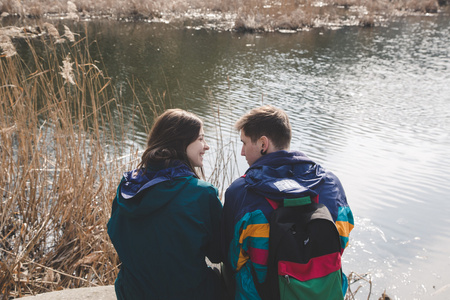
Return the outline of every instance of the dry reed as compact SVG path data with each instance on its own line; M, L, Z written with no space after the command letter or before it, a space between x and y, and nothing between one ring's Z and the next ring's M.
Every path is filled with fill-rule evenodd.
M4 116L0 121L0 299L40 293L61 289L113 284L120 266L119 260L106 232L106 225L110 215L110 208L121 174L137 165L140 152L128 139L134 134L134 122L140 122L148 131L150 127L147 121L173 105L166 98L166 92L153 98L148 87L135 80L129 83L132 90L143 89L148 99L143 106L135 93L131 104L123 105L117 98L120 93L115 90L110 80L90 56L88 38L68 43L51 23L47 23L42 27L48 30L41 35L26 39L32 59L25 62L17 55L0 57L0 115ZM222 193L232 180L235 173L230 165L237 166L233 145L224 146L223 138L219 138L216 144L212 174L207 178L216 185ZM68 36L69 28L64 27L65 35L69 41L76 36ZM12 35L23 31L14 29L7 32ZM221 126L216 126L217 134L221 137ZM219 109L216 116L220 120Z
M210 169L212 170L207 179L207 181L214 185L219 190L219 199L224 199L224 192L235 179L242 174L243 170L239 170L238 166L236 149L238 149L236 135L232 138L232 132L235 129L228 130L228 135L224 130L224 126L221 121L223 118L221 115L220 104L214 97L211 91L208 91L207 100L210 105L213 117L213 121L215 133L215 144L210 151L212 157Z
M32 55L32 61L25 62L17 55L3 55L0 60L0 189L0 299L40 293L58 289L113 284L117 274L119 261L106 233L106 224L109 218L110 207L121 172L134 164L137 158L137 150L130 148L125 152L121 144L126 142L126 132L134 125L122 117L122 109L108 78L100 70L89 55L87 38L70 44L63 43L56 28L50 24L46 27L50 31L38 39L28 39L29 50Z

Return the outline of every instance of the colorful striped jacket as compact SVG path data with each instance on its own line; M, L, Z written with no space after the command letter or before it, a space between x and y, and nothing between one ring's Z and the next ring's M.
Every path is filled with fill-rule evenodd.
M319 202L324 204L329 210L340 234L342 253L348 244L350 232L354 225L353 216L347 202L344 190L338 178L333 174L311 160L301 152L289 151L278 151L266 155L257 160L246 172L246 174L233 182L226 192L222 220L222 248L225 267L232 270L235 283L235 299L260 299L255 287L252 274L256 275L257 282L264 282L266 275L267 267L269 228L268 220L273 209L267 199L276 200L287 198L296 198L296 188L274 186L274 178L288 178L297 182L301 185L315 191L319 196ZM289 185L289 179L285 182Z

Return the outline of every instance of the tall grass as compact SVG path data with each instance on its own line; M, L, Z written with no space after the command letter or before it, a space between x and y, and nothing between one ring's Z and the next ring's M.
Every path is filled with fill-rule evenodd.
M163 94L154 97L146 86L137 80L128 83L132 90L143 89L146 96L145 107L134 93L132 105L122 105L112 82L103 69L101 63L90 57L89 48L97 46L87 38L80 38L65 26L58 29L49 23L44 23L40 32L28 32L25 36L23 28L8 27L0 30L0 107L0 199L0 299L40 293L61 289L113 284L120 266L120 262L106 232L112 201L122 173L136 167L142 151L133 143L134 123L138 122L149 130L148 121L172 105ZM233 179L237 163L233 145L224 145L221 128L219 123L216 127L217 145L213 160L213 170L207 179L223 191ZM18 38L28 45L27 60L20 57L11 41ZM217 119L220 123L220 113L217 108ZM211 108L216 105L210 100Z
M134 125L123 118L122 108L108 77L90 56L88 39L75 40L69 29L62 35L50 24L46 24L47 31L39 38L26 40L32 59L26 62L13 52L4 53L0 59L0 278L0 299L44 292L57 289L112 284L117 274L119 261L106 233L106 224L109 218L111 204L121 171L136 163L137 149L122 147L128 142L127 132Z

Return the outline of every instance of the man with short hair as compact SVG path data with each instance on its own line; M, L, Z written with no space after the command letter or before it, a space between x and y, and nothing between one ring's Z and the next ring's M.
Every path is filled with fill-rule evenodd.
M249 167L245 175L234 181L225 193L222 222L222 241L224 260L224 274L232 274L227 280L233 287L235 299L261 299L256 286L265 281L267 273L267 265L269 238L269 224L270 216L274 209L268 200L273 196L283 196L283 190L289 190L291 184L304 186L318 194L319 202L327 207L338 229L341 242L341 254L348 244L349 233L353 228L353 216L347 202L344 190L338 178L333 174L314 162L301 152L290 151L291 127L288 117L284 111L270 105L266 105L252 110L243 116L236 122L235 127L240 133L242 144L241 155L246 157ZM343 278L343 295L346 291L346 279L344 274ZM268 185L268 181L277 183Z

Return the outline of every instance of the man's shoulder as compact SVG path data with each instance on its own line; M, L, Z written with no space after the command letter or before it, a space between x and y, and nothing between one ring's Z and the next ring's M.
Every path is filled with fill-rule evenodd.
M230 186L227 188L226 193L235 193L239 191L243 191L245 188L245 178L243 175L232 182Z
M233 182L226 190L225 192L224 207L227 207L235 209L238 207L242 208L243 203L248 201L247 196L246 198L247 193L247 189L244 177L240 177L234 181Z
M342 188L341 185L341 183L339 179L335 173L318 164L315 165L316 171L315 173L321 177L323 182L328 184L325 185L325 186L336 185L340 188Z
M228 207L228 209L234 210L235 215L239 218L247 213L252 212L258 210L262 211L267 216L273 209L268 202L265 197L259 194L248 188L248 184L245 179L245 177L240 177L233 182L227 190L225 194L225 199L224 206Z

